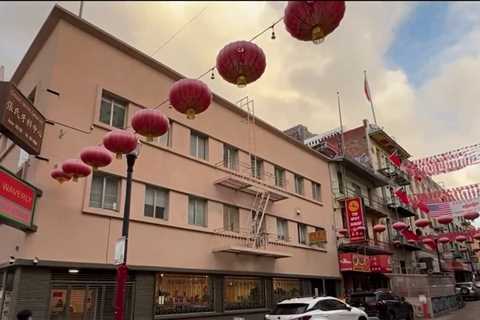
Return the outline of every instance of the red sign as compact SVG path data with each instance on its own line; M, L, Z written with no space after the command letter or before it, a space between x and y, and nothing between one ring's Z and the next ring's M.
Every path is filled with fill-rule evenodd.
M345 200L345 206L347 218L347 221L349 232L350 241L352 242L365 240L366 236L366 230L365 225L363 207L362 200L359 196L354 198L350 198Z
M391 260L391 256L387 255L377 255L375 256L370 256L370 268L372 272L389 273L393 272L392 271Z
M369 257L364 255L353 253L340 253L339 257L340 271L349 271L366 272L370 272L370 262Z
M0 221L4 223L20 229L30 229L32 225L33 214L37 193L35 189L2 168L0 168Z

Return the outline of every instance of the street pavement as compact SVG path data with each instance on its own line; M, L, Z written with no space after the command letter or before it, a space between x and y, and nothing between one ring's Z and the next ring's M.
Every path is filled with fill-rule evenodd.
M480 301L469 301L465 303L465 307L462 309L456 311L444 316L437 318L434 319L437 320L479 320L480 318Z

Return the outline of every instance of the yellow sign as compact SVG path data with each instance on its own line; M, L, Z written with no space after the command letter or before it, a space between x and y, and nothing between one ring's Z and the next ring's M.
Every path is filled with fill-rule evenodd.
M324 229L323 229L313 232L309 233L309 243L312 244L318 244L327 242L326 235L326 233Z

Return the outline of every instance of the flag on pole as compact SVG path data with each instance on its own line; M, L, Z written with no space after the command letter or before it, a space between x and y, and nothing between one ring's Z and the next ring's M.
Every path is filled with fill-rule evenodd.
M371 103L372 103L371 94L368 81L367 78L366 72L364 72L364 90L367 100Z
M400 201L406 205L409 205L410 203L406 192L401 188L399 188L394 192L396 196L397 196Z
M395 153L397 152L394 152L388 156L388 158L396 167L400 168L402 161L400 157Z

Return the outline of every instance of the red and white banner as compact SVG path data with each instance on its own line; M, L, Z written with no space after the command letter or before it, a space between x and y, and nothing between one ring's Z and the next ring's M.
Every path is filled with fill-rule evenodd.
M391 256L387 255L378 255L374 256L370 256L370 268L371 272L390 273L392 272Z
M348 227L350 240L351 242L355 242L362 241L366 239L366 231L364 213L362 200L359 196L354 198L349 198L345 200L345 208Z
M480 144L476 144L468 146L425 158L414 160L411 162L415 165L424 173L429 176L437 175L459 170L468 166L480 163Z
M449 201L470 200L480 198L480 183L470 185L455 187L447 189L439 190L423 193L418 193L410 195L410 200L414 200L417 201L421 200L425 202L442 202Z

